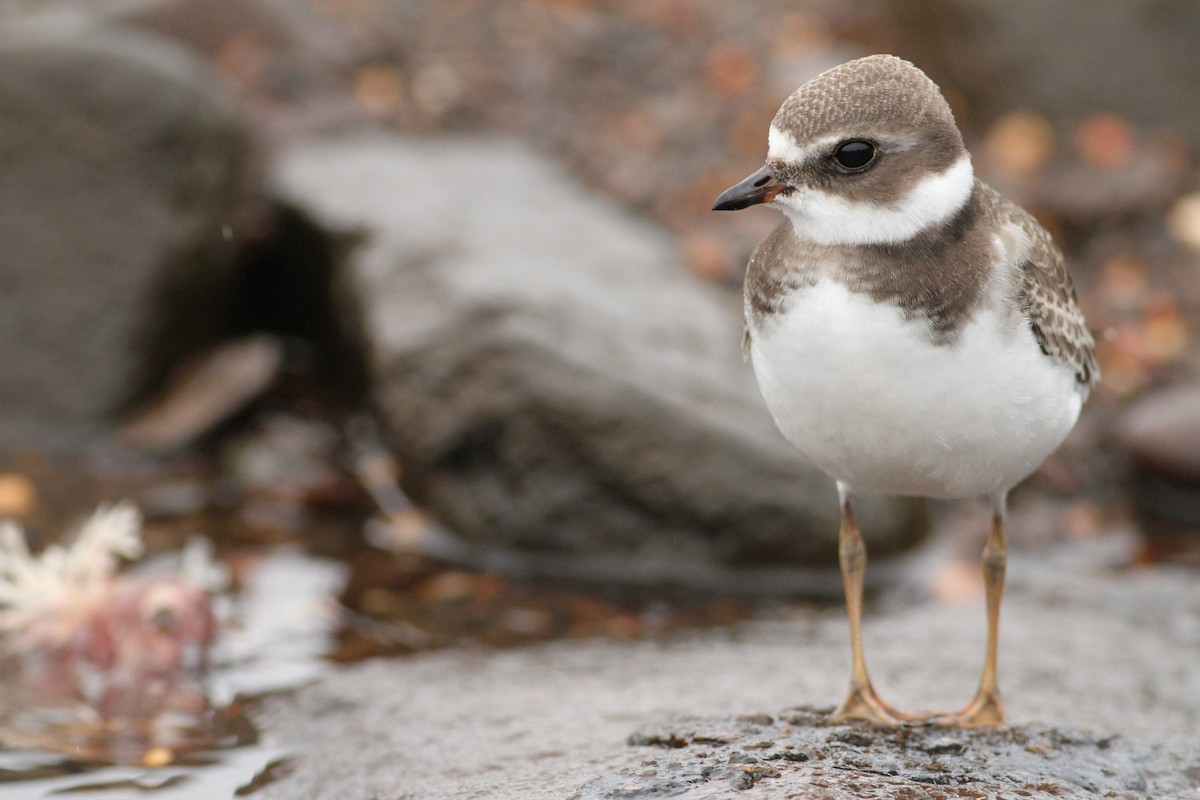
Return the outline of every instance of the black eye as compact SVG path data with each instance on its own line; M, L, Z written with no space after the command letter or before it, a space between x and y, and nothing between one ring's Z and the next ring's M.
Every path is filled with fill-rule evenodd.
M861 140L852 140L839 145L833 156L834 160L842 167L849 170L861 170L873 162L877 153L875 146L869 142Z

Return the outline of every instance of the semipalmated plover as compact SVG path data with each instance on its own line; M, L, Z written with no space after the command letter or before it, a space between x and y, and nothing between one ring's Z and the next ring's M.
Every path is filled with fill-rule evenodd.
M1002 726L1006 719L996 680L997 625L1006 563L1004 524L1007 493L1057 447L1074 425L1098 373L1093 346L1061 253L1034 218L976 179L960 133L939 88L917 67L893 56L877 55L845 63L810 80L786 100L770 125L766 165L718 197L714 210L734 210L767 202L787 217L753 252L745 278L746 347L766 403L784 437L836 481L842 512L839 552L851 629L852 673L849 691L834 719L863 719L890 727L918 717L894 710L880 699L869 681L861 640L862 589L866 552L851 510L854 489L938 498L989 497L994 521L982 556L988 629L984 669L976 697L961 711L936 718L943 723L966 726Z

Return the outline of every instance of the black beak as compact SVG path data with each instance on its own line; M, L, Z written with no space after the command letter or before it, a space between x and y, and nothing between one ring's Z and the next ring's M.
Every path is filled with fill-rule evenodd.
M768 165L764 167L725 191L717 199L712 210L740 210L756 204L770 202L784 187Z

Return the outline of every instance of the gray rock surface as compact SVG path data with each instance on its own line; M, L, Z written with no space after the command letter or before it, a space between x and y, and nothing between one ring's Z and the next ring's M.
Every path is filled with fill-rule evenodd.
M265 800L301 797L316 800L417 797L428 800L547 800L592 795L615 776L634 784L706 750L668 751L657 745L627 743L630 734L679 727L683 715L693 730L727 729L730 716L768 714L780 720L788 704L833 704L845 689L849 659L844 614L834 609L819 614L800 610L726 629L691 633L660 641L620 643L598 639L503 652L447 652L351 666L292 696L273 697L257 715L268 741L293 755L281 778L251 796ZM693 789L687 798L1046 797L1053 787L1073 798L1101 796L1086 789L1108 768L1113 781L1140 775L1147 785L1113 797L1195 798L1200 774L1200 673L1194 666L1200 646L1200 588L1191 572L1147 569L1117 572L1067 551L1012 557L1001 637L1000 677L1011 718L1032 746L1030 762L1047 768L1020 780L1047 782L1039 794L971 794L979 785L908 786L883 773L905 750L896 744L878 743L876 758L843 775L858 791L816 793L814 763L783 759L767 764L781 774L762 778L748 795L716 778ZM864 636L875 682L887 699L903 708L949 710L967 701L975 687L983 648L983 615L979 604L965 607L922 602L889 607L867 619ZM967 749L945 763L952 774L995 771L1006 748L982 735L946 734ZM922 731L912 741L929 743L932 732Z
M230 279L239 225L250 187L248 139L236 113L204 67L172 44L128 31L83 25L14 25L0 41L0 152L5 154L0 180L0 359L0 446L75 446L104 429L114 411L133 396L142 381L220 322L221 289Z
M740 299L687 275L667 237L582 188L564 171L513 142L490 140L431 142L360 138L299 145L283 155L277 179L281 195L332 230L362 230L365 241L350 264L350 288L361 300L379 408L388 424L410 494L473 544L561 554L615 554L626 556L607 577L618 580L633 571L677 578L686 564L762 568L836 563L837 504L831 481L798 457L775 430L740 352ZM895 553L919 537L919 504L865 497L858 510L874 556Z
M994 800L1019 797L1039 800L1178 795L1192 792L1192 782L1184 774L1188 762L1164 751L1125 742L1117 737L1065 731L1038 725L992 730L948 729L929 722L891 731L860 724L830 724L830 709L787 709L776 718L766 715L682 720L650 726L628 737L630 746L658 749L659 756L589 783L573 796L573 800L662 797L713 798L729 796L732 791L756 788L754 797L769 800L803 797L823 798L906 797L915 800L961 797Z

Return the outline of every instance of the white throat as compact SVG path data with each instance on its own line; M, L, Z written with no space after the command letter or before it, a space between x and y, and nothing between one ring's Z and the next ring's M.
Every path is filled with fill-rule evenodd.
M785 213L791 221L798 237L823 245L855 245L897 243L907 241L930 226L943 222L961 209L970 197L975 182L970 156L965 154L943 172L928 175L904 195L885 205L857 202L813 188L799 188L777 197L772 204Z

